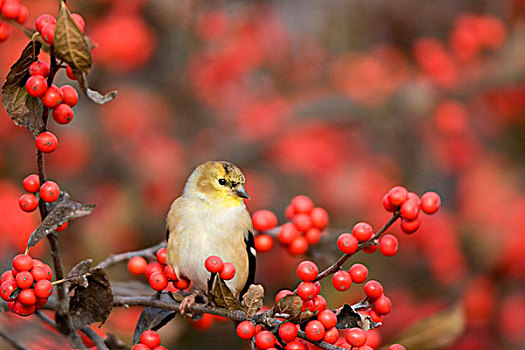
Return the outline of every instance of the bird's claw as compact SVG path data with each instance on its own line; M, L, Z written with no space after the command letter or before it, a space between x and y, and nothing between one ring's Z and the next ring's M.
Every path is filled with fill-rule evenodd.
M191 306L196 303L195 302L196 297L197 293L193 293L183 298L181 302L179 307L179 311L181 315L182 316L186 315L190 317L194 316L193 315L190 310Z

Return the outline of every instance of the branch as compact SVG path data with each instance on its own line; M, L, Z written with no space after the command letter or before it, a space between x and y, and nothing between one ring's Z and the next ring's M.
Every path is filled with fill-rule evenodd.
M21 350L30 350L27 348L23 345L12 338L5 332L1 329L0 330L0 337L4 338L14 349Z
M126 261L136 256L149 257L154 257L157 250L166 246L166 242L162 242L158 244L148 248L136 251L123 253L119 254L113 254L97 265L97 267L101 267L105 269L116 264L121 262Z

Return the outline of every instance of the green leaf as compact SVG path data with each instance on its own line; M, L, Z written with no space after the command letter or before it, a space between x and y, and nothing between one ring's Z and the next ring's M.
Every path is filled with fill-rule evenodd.
M28 69L31 63L37 60L42 46L38 41L31 41L23 51L20 57L11 69L2 88L2 102L8 114L16 125L23 126L30 130L36 136L44 130L44 125L42 117L43 106L41 100L33 97L28 94L25 87L25 83L29 77Z

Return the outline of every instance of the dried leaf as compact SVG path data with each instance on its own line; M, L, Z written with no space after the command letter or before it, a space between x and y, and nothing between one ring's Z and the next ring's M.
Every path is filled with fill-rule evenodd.
M127 350L131 349L115 335L112 333L107 333L107 336L104 342L109 349L110 350Z
M240 310L242 309L241 305L239 301L220 276L216 276L216 281L211 294L213 300L217 306L226 308L232 310Z
M71 67L86 73L87 75L91 71L92 59L90 50L83 34L72 19L69 11L64 1L60 1L60 5L56 21L56 28L54 40L54 52L57 57L68 63Z
M446 348L456 341L458 337L462 334L465 328L465 318L463 306L459 303L445 310L423 319L408 328L407 330L403 331L396 342L404 345L407 349L420 350L430 350Z
M356 327L358 327L361 320L360 314L354 311L352 307L348 304L345 304L341 309L336 312L337 318L337 322L336 327L339 329L346 329Z
M172 310L166 310L158 308L146 307L142 312L137 323L134 333L133 338L133 345L139 342L140 335L147 330L157 330L164 326L176 316L176 312ZM172 302L171 298L166 294L161 294L159 300L167 302Z
M71 286L79 285L83 287L87 287L89 283L88 282L86 274L89 273L90 267L91 269L92 259L86 259L77 264L64 278L65 280L69 281Z
M274 308L275 313L280 314L284 314L288 315L292 318L298 316L301 312L303 306L301 297L297 295L287 295L280 299L277 303Z
M74 69L73 71L81 89L88 98L93 102L100 104L104 104L109 102L115 98L117 94L117 91L112 91L108 93L104 94L90 88L88 83L86 73Z
M49 234L55 231L58 226L63 223L70 220L88 215L92 212L95 206L94 204L81 204L70 200L70 196L65 191L62 198L30 236L27 245L28 250Z
M246 314L246 318L251 318L263 307L264 290L263 286L259 284L257 285L252 284L244 295L242 299L242 303L241 304Z
M302 323L310 320L316 316L316 313L308 310L301 312L297 315L295 317L291 317L286 320L292 321L295 323Z
M29 95L25 88L25 84L29 76L28 70L29 66L32 62L36 61L42 45L36 41L31 41L23 51L20 57L11 69L2 88L2 102L8 114L16 125L23 126L29 129L35 136L44 130L44 124L42 118L43 105L40 100Z
M96 322L104 322L111 312L113 300L113 295L108 277L104 269L96 266L94 269L91 269L87 277L88 283L88 287L77 286L73 289L74 293L70 299L69 312L74 328L78 329Z

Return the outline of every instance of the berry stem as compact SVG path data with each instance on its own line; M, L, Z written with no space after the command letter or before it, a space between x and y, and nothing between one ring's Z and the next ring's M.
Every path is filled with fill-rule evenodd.
M151 247L136 251L129 252L118 254L111 255L103 261L96 266L105 269L114 265L121 262L127 261L136 256L149 257L155 260L155 253L160 249L166 247L166 242L162 242L157 244Z

